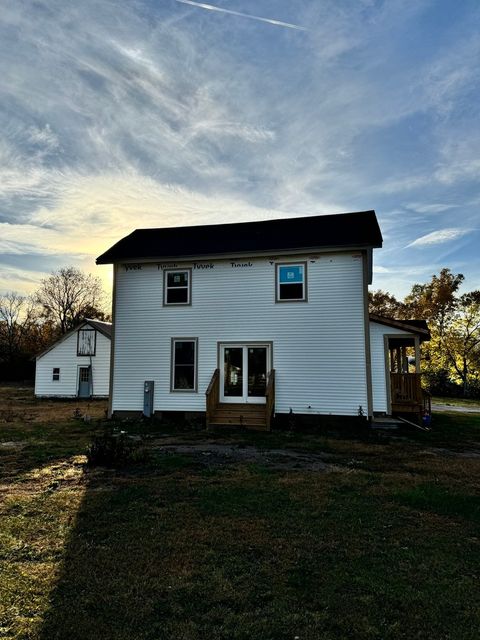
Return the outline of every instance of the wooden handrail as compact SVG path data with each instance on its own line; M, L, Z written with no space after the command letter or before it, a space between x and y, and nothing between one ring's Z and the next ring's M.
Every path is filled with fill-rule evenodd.
M208 427L219 402L219 387L220 373L219 369L215 369L209 384L205 393L206 397L206 425L208 429Z
M271 369L268 377L266 389L266 409L265 407L266 426L269 431L271 427L271 422L274 414L275 408L275 370Z

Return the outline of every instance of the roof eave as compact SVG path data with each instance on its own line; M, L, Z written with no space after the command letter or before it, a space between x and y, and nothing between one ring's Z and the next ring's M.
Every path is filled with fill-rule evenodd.
M108 256L109 252L104 253L96 259L96 265L107 264L145 262L172 261L177 260L184 261L233 258L242 257L290 255L309 253L327 253L345 251L351 251L378 248L382 248L382 242L377 243L357 243L346 245L311 246L305 247L295 247L287 249L271 249L250 251L226 252L219 252L202 255L196 254L179 254L156 256L145 256L123 257L120 256L112 258Z
M388 318L374 314L369 314L370 321L374 322L395 328L402 329L411 333L417 334L422 337L424 341L431 340L431 335L429 330L409 324L408 320L402 321L397 320Z

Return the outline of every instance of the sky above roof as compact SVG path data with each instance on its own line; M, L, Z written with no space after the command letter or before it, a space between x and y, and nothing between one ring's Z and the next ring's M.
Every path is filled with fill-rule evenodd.
M135 228L219 223L375 209L384 237L384 248L375 252L374 286L403 296L414 282L423 282L445 266L466 276L465 289L480 288L480 29L479 0L383 0L212 0L211 4L184 0L141 1L5 0L0 17L0 290L33 291L42 277L63 266L74 265L109 280L111 267L95 267L94 258Z

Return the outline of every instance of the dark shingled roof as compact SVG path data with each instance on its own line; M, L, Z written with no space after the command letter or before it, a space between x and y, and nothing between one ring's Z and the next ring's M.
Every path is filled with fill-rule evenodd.
M98 330L106 336L106 337L111 338L112 330L112 323L98 320L90 319L86 319L86 323L90 324L90 325Z
M182 227L138 229L119 241L97 259L97 264L107 264L125 260L232 255L239 254L314 249L333 247L343 248L382 247L382 237L374 210L362 212L269 220L265 221Z

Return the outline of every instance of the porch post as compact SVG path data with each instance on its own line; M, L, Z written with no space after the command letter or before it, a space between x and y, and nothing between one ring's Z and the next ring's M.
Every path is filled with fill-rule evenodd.
M417 334L414 338L415 344L415 367L416 373L420 373L420 344L419 337Z
M402 373L402 366L401 353L401 349L402 348L398 347L396 349L396 369L397 373Z

